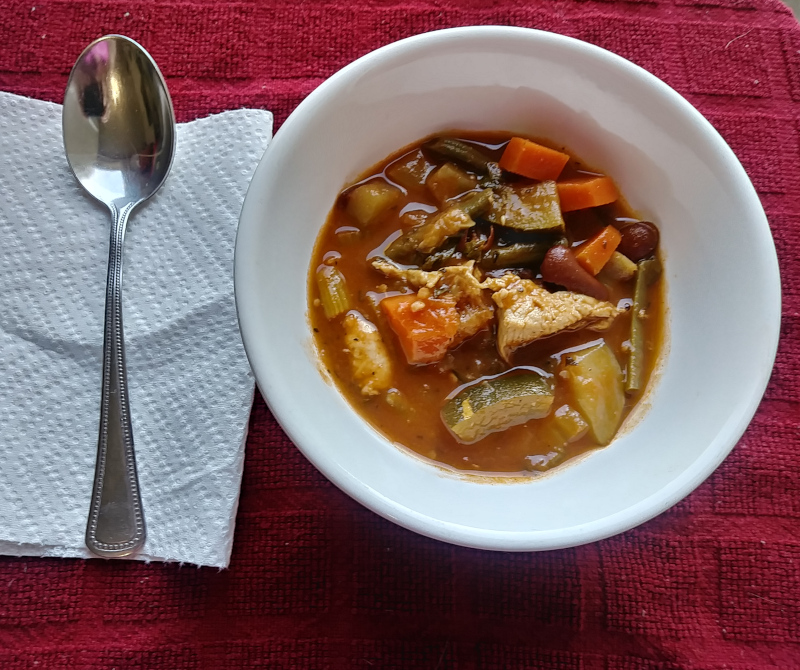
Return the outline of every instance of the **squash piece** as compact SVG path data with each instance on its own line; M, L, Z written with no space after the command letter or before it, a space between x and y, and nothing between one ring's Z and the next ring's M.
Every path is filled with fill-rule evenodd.
M435 167L433 163L429 163L420 149L417 149L401 157L388 166L385 173L394 182L409 190L424 188L426 180Z
M562 447L584 436L589 431L589 426L580 413L565 403L553 412L544 422L542 429L539 434L543 442L551 448Z
M477 177L466 172L452 163L446 163L430 174L426 182L428 187L440 205L445 203L448 200L464 193L472 190L476 187L478 182Z
M385 182L376 180L359 185L349 192L347 199L346 211L356 220L360 227L365 227L377 221L396 204L401 196L400 190Z
M589 431L589 426L578 411L567 405L563 405L542 421L538 434L537 447L541 449L548 448L548 453L530 455L526 459L525 466L527 470L545 472L549 470L562 462L566 456L566 445L584 436Z
M603 342L563 357L564 366L560 376L565 377L580 412L589 424L590 432L597 443L603 446L609 444L621 424L625 402L622 371L613 351Z
M636 275L637 267L635 263L619 252L615 251L598 275L599 279L609 279L623 282L628 281Z

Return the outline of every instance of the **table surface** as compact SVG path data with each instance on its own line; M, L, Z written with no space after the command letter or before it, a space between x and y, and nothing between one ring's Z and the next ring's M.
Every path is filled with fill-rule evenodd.
M371 0L350 4L319 0L271 2L210 0L32 0L22 3L0 0L0 89L60 102L71 63L87 42L102 34L120 31L144 43L165 71L180 121L243 106L272 109L278 126L307 93L347 62L393 40L432 29L469 24L504 24L541 28L593 42L644 66L686 96L714 125L737 153L762 199L775 238L783 282L783 323L777 364L764 399L751 426L726 462L686 500L640 528L601 542L556 552L511 554L463 549L414 535L366 511L328 483L290 444L259 397L254 403L232 564L228 571L135 562L0 558L0 668L74 669L369 668L623 670L759 670L800 667L800 229L800 30L789 9L776 0Z

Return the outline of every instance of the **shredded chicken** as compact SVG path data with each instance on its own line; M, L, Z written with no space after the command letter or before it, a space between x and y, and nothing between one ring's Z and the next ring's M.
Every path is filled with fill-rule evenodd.
M350 355L353 378L360 387L363 395L368 396L377 395L391 387L392 365L388 352L377 327L357 312L351 311L344 317L345 343Z
M472 227L476 224L469 215L457 207L451 207L418 228L413 233L417 241L416 247L419 252L430 253L441 247L448 238L457 234L462 230Z
M495 292L492 297L499 309L498 350L502 358L508 362L513 351L536 340L562 332L582 329L601 330L608 328L616 317L623 312L610 303L600 301L585 295L564 291L552 293L530 280L518 280Z
M442 277L441 273L437 271L427 271L411 268L406 268L387 259L378 257L373 259L371 263L374 268L389 278L402 280L417 288L424 287L432 289Z
M459 327L454 341L455 345L471 337L490 324L494 316L494 306L485 292L473 260L461 265L445 267L440 271L443 277L439 285L446 288L446 292L456 298L459 317Z
M488 277L481 283L481 287L495 292L505 288L521 279L518 275L511 273L507 273L500 277Z

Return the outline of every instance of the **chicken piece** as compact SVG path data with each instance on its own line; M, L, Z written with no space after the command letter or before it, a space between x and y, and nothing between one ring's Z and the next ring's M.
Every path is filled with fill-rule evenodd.
M518 275L511 273L507 273L499 277L488 277L481 283L481 287L496 292L501 290L520 280Z
M386 247L385 254L393 260L401 262L412 262L419 253L428 254L437 250L451 237L456 235L462 231L475 225L475 221L459 206L455 205L435 215L420 226L414 228L403 234Z
M457 207L451 207L427 222L412 232L417 242L416 249L423 253L430 253L442 246L448 238L457 234L462 230L474 226L476 222L466 213Z
M392 367L388 352L377 327L359 313L355 311L349 311L343 320L346 347L350 355L351 366L353 378L360 387L363 395L368 396L377 395L391 387Z
M494 306L489 302L488 298L483 298L481 303L469 302L457 306L459 318L459 326L454 341L454 346L462 342L476 334L489 325L494 317Z
M483 289L480 279L478 275L479 271L475 267L475 261L471 260L459 265L447 266L438 271L442 277L439 285L447 287L449 292L458 300L465 299L474 299L483 295Z
M413 268L405 268L387 259L378 257L373 259L371 263L374 268L389 278L402 280L417 288L426 287L431 290L443 276L439 271L426 271Z
M446 293L453 296L457 302L457 309L459 316L459 325L454 344L462 342L487 327L494 317L494 306L485 292L478 276L474 261L470 261L462 265L445 267L440 271L443 276L439 286L446 287Z
M502 358L508 362L513 351L537 340L561 332L578 330L584 328L597 331L606 329L622 311L610 303L597 300L586 295L565 291L552 293L530 280L521 279L493 294L492 298L499 308L498 350Z

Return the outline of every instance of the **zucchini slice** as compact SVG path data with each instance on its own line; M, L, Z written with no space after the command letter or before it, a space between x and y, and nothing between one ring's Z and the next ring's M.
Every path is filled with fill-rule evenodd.
M554 398L550 383L542 376L534 372L526 372L481 380L462 389L458 394L447 401L441 411L441 417L446 426L460 442L467 444L474 443L494 432L499 432L532 419L542 418L548 414L552 406Z
M501 187L497 189L490 209L484 216L489 222L505 227L528 232L543 232L563 234L565 230L565 223L562 216L556 182L552 181L544 181L534 185L522 187Z

